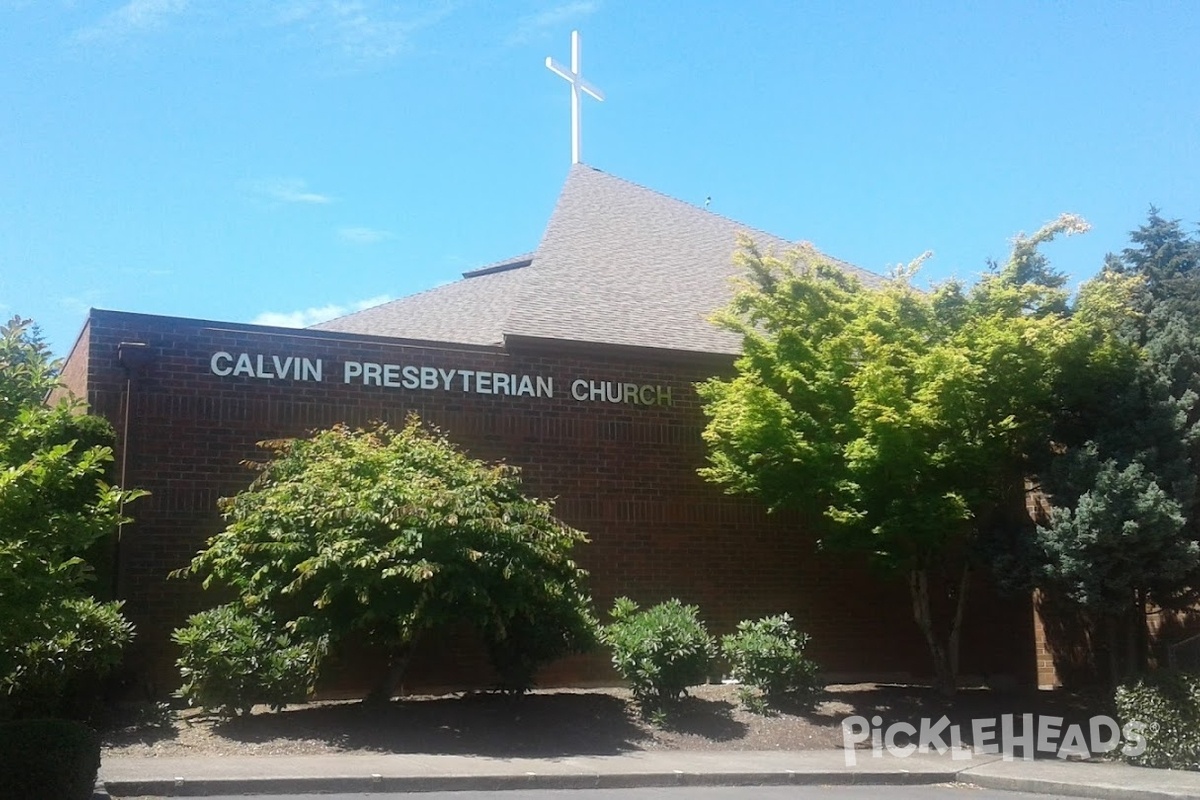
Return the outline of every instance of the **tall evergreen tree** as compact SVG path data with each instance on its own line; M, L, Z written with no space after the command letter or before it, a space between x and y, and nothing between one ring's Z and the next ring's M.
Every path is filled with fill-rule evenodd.
M1176 462L1169 476L1176 487L1175 494L1183 505L1193 538L1200 538L1200 497L1188 483L1195 484L1200 471L1200 238L1183 233L1179 220L1166 220L1152 206L1146 223L1131 233L1131 241L1138 246L1125 249L1120 256L1121 268L1144 280L1143 305L1145 313L1138 335L1146 355L1146 379L1159 399L1177 419L1181 445L1186 452L1187 464L1181 464L1178 451L1168 450L1163 456Z
M1200 299L1193 294L1188 304L1186 296L1186 284L1195 281L1200 260L1200 242L1186 235L1179 220L1167 220L1160 215L1158 209L1151 206L1146 223L1129 234L1133 247L1125 248L1119 257L1110 258L1109 262L1118 271L1141 276L1145 281L1152 302L1177 306L1182 303L1195 308Z
M1058 455L1043 476L1054 510L1048 522L1037 530L1036 543L1041 558L1039 583L1076 604L1092 620L1094 639L1104 643L1112 680L1145 668L1148 656L1147 614L1156 609L1181 609L1195 602L1200 584L1200 553L1197 511L1197 467L1200 457L1200 243L1185 234L1178 221L1166 220L1152 207L1147 223L1131 233L1132 247L1108 258L1102 275L1082 293L1075 313L1097 326L1117 330L1128 349L1122 358L1109 359L1101 369L1093 352L1077 353L1073 369L1064 369L1057 431Z

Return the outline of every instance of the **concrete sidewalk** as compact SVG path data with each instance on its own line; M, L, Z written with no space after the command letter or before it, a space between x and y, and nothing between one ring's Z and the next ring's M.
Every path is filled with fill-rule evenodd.
M582 756L558 758L498 758L424 754L336 755L288 757L105 758L99 776L111 797L270 794L293 792L406 792L527 788L612 788L658 786L886 784L964 783L987 788L1091 798L1119 798L1123 800L1160 800L1164 798L1200 798L1200 773L1148 769L1112 763L1083 763L1052 760L1007 762L996 756L917 754L907 758L872 758L869 751L859 751L856 766L847 766L843 750L768 752L706 751L642 751L612 756Z

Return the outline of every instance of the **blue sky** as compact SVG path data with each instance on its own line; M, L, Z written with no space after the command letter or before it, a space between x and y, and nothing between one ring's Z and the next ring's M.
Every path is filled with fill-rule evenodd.
M571 29L583 33L583 74L607 94L604 104L585 99L583 161L602 170L715 211L878 272L932 250L924 278L972 277L1007 253L1009 239L1068 211L1084 215L1094 230L1051 247L1053 263L1079 281L1097 271L1106 252L1121 249L1152 203L1193 230L1200 213L1200 13L1196 3L672 2L586 0L444 2L148 0L117 1L0 0L0 314L34 317L58 354L66 354L91 307L235 321L304 322L451 281L462 271L535 248L569 166L569 89L543 66L546 55L568 63Z

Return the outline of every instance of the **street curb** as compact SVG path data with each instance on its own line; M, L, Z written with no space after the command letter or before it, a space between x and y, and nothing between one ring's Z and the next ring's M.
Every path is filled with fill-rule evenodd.
M1069 783L1044 779L983 775L973 775L970 770L965 770L957 776L957 783L977 786L981 788L1035 794L1049 794L1073 797L1082 797L1094 800L1178 800L1189 795L1177 792L1131 788L1122 786L1108 786L1089 784Z
M214 795L312 793L413 793L443 791L491 791L521 789L550 789L555 790L653 788L683 786L871 785L924 785L953 782L956 774L946 771L872 772L863 773L808 771L755 772L713 772L701 773L675 771L671 773L607 773L496 775L386 776L350 776L293 778L109 781L104 784L108 794L115 798L145 796L176 797L194 797Z

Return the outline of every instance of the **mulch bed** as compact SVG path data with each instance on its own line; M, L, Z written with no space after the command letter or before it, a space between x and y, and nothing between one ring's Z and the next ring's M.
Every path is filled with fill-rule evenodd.
M162 707L127 709L126 720L113 722L103 736L106 754L136 757L204 755L294 755L356 752L478 755L500 757L542 757L616 754L641 750L792 750L841 748L841 723L847 716L880 717L883 725L904 720L918 727L922 718L937 719L944 715L963 726L964 744L970 744L970 720L1028 713L1065 717L1068 725L1106 709L1084 697L1055 692L1006 692L986 689L964 690L951 699L925 687L859 684L827 687L809 707L778 710L764 715L741 708L735 686L700 685L671 712L646 719L626 689L541 690L518 697L481 693L410 697L375 706L353 701L311 703L274 712L263 707L240 719L222 721L192 709L175 711Z

